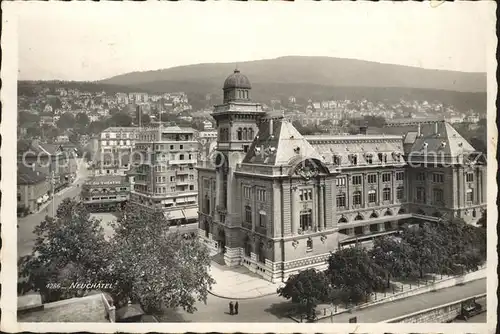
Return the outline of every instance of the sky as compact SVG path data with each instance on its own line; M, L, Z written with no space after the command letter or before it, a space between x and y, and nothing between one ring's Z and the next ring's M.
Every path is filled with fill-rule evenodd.
M474 72L486 72L487 48L491 42L495 11L491 3L475 2L432 4L428 3L314 2L182 2L19 2L3 4L5 14L18 16L19 80L98 80L133 71L145 71L199 63L228 62L238 63L243 61L274 58L289 55L349 58L429 68Z

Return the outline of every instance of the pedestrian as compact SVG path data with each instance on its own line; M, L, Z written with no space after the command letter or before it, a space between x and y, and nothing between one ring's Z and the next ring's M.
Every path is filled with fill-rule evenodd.
M230 315L233 315L233 305L232 300L229 304L229 307Z
M237 300L234 307L235 309L235 313L237 316L238 312L239 305Z

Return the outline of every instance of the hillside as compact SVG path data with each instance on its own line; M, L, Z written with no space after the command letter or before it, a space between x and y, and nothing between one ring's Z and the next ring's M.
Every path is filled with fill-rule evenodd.
M247 75L255 88L267 83L279 84L308 85L314 85L334 87L377 87L381 88L390 87L441 90L464 92L486 92L486 73L469 73L426 69L358 60L326 57L310 57L288 56L279 58L244 62L237 64L241 71ZM103 80L99 83L128 86L141 87L146 83L150 90L165 84L169 82L174 83L206 86L209 92L218 93L225 77L233 71L236 63L214 63L180 66L161 70L129 73Z

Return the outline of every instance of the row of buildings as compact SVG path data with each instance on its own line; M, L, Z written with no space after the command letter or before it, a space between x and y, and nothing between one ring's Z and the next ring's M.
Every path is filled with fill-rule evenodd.
M69 185L75 179L77 168L77 160L76 152L73 145L56 145L43 143L38 140L31 141L19 141L17 147L17 202L18 212L26 214L38 211L41 206L56 193L61 189Z

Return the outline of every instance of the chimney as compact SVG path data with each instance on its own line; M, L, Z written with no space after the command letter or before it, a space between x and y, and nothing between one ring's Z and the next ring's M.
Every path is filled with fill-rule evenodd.
M418 123L417 128L417 137L420 137L421 135L421 125L422 124Z
M273 134L273 120L271 117L269 120L269 131L271 137Z
M366 135L367 131L367 126L361 126L359 129L360 134L365 135Z

